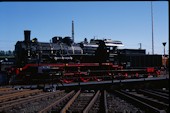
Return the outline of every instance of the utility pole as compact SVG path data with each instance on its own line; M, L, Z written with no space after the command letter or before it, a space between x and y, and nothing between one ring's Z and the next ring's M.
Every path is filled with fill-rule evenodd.
M152 27L152 54L154 54L154 41L153 28L153 13L152 0L151 3L151 15Z

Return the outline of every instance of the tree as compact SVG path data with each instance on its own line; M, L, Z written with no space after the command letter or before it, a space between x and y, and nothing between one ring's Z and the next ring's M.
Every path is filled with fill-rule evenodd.
M8 50L9 51L0 50L0 56L13 56L14 55L14 51Z
M5 51L1 50L0 53L1 56L4 56L5 55Z
M10 56L12 55L12 51L10 50L9 49L7 55Z

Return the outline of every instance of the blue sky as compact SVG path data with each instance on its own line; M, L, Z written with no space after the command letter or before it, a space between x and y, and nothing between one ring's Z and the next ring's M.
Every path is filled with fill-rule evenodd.
M23 30L31 30L31 39L36 37L41 42L49 42L52 37L56 36L60 36L64 37L67 36L71 36L71 30L72 20L74 20L75 34L75 42L79 42L84 40L84 38L90 39L95 37L99 39L108 38L114 40L118 40L122 41L125 46L122 48L135 49L139 48L139 43L142 43L142 48L146 50L147 53L152 53L152 47L151 12L151 2L144 1L136 2L99 2L94 2L0 2L0 50L14 50L15 45L17 41L23 41L24 37ZM166 54L169 50L169 26L168 1L154 1L153 4L154 28L154 54L163 54L163 47L162 42L167 42L166 49Z

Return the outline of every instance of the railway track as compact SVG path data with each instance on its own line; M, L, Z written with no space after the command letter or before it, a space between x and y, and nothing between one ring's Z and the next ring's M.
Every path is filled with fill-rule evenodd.
M57 91L57 92L41 93L34 95L28 96L30 97L22 98L18 97L18 99L4 102L3 101L0 108L0 112L13 113L28 112L39 111L39 109L40 109L46 105L47 105L52 102L50 101L55 101L55 99L59 99L58 98L63 96L65 94L64 91ZM28 93L26 90L25 93ZM33 89L34 93L36 90L34 91Z
M164 96L150 92L153 90L148 90L138 89L140 90L129 91L127 90L113 91L122 98L126 99L127 101L133 103L131 104L135 105L141 109L148 113L169 113L169 104L167 103L169 100L169 96Z
M24 90L15 90L3 91L0 92L0 96L11 94L21 92L26 91L26 89Z
M100 91L94 92L84 92L82 91L72 104L68 109L67 112L69 113L76 112L80 112L87 113L94 103L99 94Z
M127 102L125 98L123 100L120 96L119 98L119 95L117 95L114 93L119 91L115 91L111 93L105 93L106 97L105 100L106 98L107 113L118 113L116 112L121 113L144 113L144 111L143 111L139 108L136 107L129 102ZM123 96L123 93L122 94Z
M93 92L95 91L91 92L87 92L79 90L80 91L74 92L76 91L72 91L62 98L55 102L51 104L39 112L40 113L53 112L70 113L76 112L80 113L78 112L88 113L90 109L94 104L94 103L97 99L100 92L101 91Z
M18 91L19 90L14 90L10 89L12 90L1 90L1 93L5 94L4 95L0 95L0 113L55 113L109 113L169 113L169 95L167 92L170 90L162 90L154 89L156 90L148 89L140 89L126 90L128 89L114 90L110 89L104 90L72 90L68 91L64 90L59 90L52 92L43 92L43 90L39 90L35 89L36 90L25 89Z
M20 98L25 97L36 94L42 92L41 90L25 90L25 91L14 93L0 96L0 101L1 103L5 101L9 101L14 100Z
M15 90L12 88L2 88L1 86L0 91L0 92L4 91L2 92L6 91Z

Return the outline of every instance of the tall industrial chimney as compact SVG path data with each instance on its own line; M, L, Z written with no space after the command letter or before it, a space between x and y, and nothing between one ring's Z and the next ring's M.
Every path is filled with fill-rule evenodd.
M26 42L30 42L30 35L31 31L29 30L24 30L24 41Z
M72 38L74 44L74 21L72 21Z

